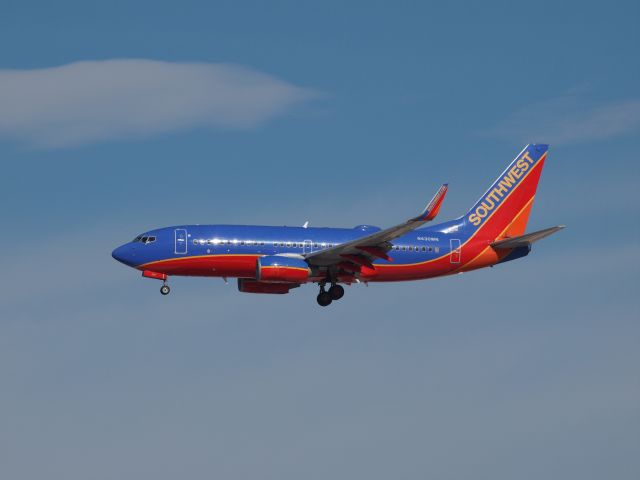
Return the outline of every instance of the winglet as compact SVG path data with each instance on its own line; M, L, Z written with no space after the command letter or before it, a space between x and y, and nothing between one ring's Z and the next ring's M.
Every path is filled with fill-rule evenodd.
M448 184L444 183L439 189L420 215L411 220L416 221L430 221L434 219L437 215L443 202L445 196L448 189Z

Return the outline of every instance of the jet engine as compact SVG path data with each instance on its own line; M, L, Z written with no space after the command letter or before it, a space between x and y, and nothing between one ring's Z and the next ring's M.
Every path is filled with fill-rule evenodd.
M285 294L289 293L290 289L299 287L299 284L283 283L272 283L264 282L248 279L239 278L238 281L238 289L240 292L249 293L274 294Z
M282 282L301 283L306 281L310 277L311 270L308 264L302 258L295 258L284 256L272 255L262 257L257 260L256 279L261 282Z

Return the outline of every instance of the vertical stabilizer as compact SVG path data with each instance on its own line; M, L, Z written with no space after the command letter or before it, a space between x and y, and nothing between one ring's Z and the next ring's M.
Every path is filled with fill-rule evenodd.
M548 145L540 144L530 144L519 154L471 209L465 215L465 225L471 235L492 241L499 239L518 236L524 234L543 166L547 156Z

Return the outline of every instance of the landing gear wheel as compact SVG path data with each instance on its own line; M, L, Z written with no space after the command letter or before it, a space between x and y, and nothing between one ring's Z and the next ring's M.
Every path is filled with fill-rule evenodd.
M160 289L160 293L163 295L168 295L170 292L170 287L167 285L163 285Z
M341 299L344 295L344 289L341 285L337 284L333 284L329 289L328 292L331 297L332 300L337 300Z
M320 306L325 307L331 304L332 302L332 298L329 292L323 290L318 294L317 298L317 302Z

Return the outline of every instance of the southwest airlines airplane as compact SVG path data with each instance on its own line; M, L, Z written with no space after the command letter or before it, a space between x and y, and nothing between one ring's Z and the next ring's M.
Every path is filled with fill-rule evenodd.
M284 294L304 283L318 283L320 290L316 300L320 306L327 306L344 295L342 284L418 280L465 272L517 259L528 255L533 243L560 230L562 225L530 233L524 233L548 149L548 145L530 144L523 150L464 216L437 225L419 228L436 217L447 191L447 185L443 184L421 214L386 230L368 225L345 228L284 227L232 225L181 225L148 231L114 250L112 256L117 260L142 272L142 276L164 281L160 292L166 296L170 291L167 281L169 276L236 277L239 291L249 293Z

